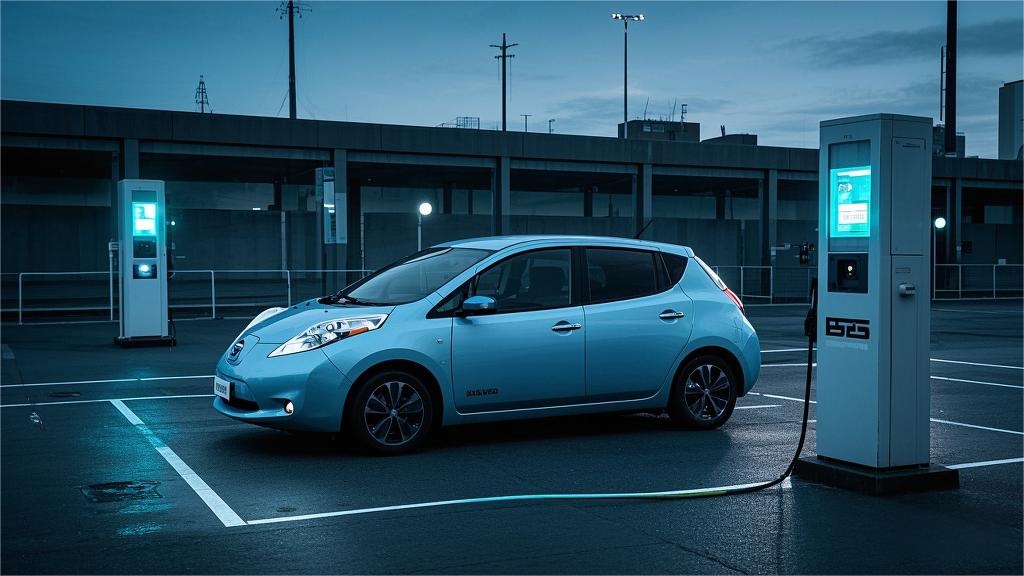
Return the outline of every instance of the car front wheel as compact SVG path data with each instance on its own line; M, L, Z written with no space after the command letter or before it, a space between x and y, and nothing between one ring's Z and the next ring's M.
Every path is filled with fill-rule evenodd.
M695 358L688 362L680 372L674 384L670 399L669 412L673 420L689 428L708 430L719 427L728 420L734 409L736 401L736 381L731 367L723 360L716 356L707 355Z
M348 417L349 428L355 439L361 446L373 453L388 455L407 453L419 447L429 433L432 426L432 399L426 386L415 375L402 371L388 371L376 375L363 382L350 405Z

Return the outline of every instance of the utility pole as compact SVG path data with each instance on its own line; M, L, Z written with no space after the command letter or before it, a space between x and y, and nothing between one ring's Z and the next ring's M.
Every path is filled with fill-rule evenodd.
M520 115L524 117L524 132L528 132L528 118L533 115L531 114L522 114Z
M557 120L555 119L549 119L548 122L548 132L549 134L553 133L553 131L552 124Z
M195 101L199 109L199 113L205 113L207 108L210 108L204 78L201 74L199 83L195 93Z
M302 12L312 10L300 2L296 2L292 0L286 2L282 2L276 10L280 14L279 19L283 19L285 12L288 16L289 32L289 100L290 104L289 111L291 119L296 119L297 115L296 104L295 59L294 40L294 15L298 14L301 19Z
M489 46L501 49L501 54L494 57L496 59L501 59L502 63L502 131L507 131L507 58L514 58L515 54L507 54L507 49L518 45L517 43L511 44L507 44L505 32L503 33L501 45L491 45Z

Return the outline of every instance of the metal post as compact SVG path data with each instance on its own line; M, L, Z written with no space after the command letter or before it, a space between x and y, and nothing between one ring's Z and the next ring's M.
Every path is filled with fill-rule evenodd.
M418 221L417 226L417 252L421 250L422 242L422 214L417 211L417 217Z
M22 280L24 273L19 273L18 280L18 311L19 325L23 325L22 311L23 309Z
M993 299L997 298L996 297L996 266L998 265L993 265L992 268L992 285Z
M108 249L108 276L109 298L110 321L113 321L114 317L113 308L113 251Z
M216 319L216 299L215 276L215 271L210 270L211 278L211 302L212 308L211 319Z
M628 19L624 19L624 103L624 113L623 136L624 139L628 139L628 101L627 97L628 87L628 33Z
M290 308L292 300L292 288L290 276L290 270L285 270L287 282L287 306Z

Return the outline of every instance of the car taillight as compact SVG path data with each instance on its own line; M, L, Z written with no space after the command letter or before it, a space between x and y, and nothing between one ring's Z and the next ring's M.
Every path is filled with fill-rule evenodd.
M729 288L725 288L724 293L728 296L745 316L745 310L743 304L738 296Z

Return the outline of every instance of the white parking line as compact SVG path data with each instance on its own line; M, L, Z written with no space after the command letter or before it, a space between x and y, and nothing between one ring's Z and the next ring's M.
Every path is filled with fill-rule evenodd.
M764 393L760 393L748 392L748 395L758 395L767 398L771 398L787 400L799 402L804 402L804 398L799 398L784 396L770 394ZM814 400L813 400L808 401L812 404L818 403Z
M768 405L762 405L740 406L735 406L733 410L740 410L759 409L780 407L783 405L775 404L770 404Z
M995 460L989 461L977 462L946 466L946 468L953 469L959 469L988 466L1015 463L1020 463L1024 462L1024 458L1013 458L1011 459Z
M963 361L959 361L943 359L931 358L930 361L935 362L946 363L975 366L1020 370L1024 370L1024 367L1004 365L979 363Z
M148 400L167 399L198 398L212 398L214 394L199 394L195 395L173 395L159 396L137 397L114 399L103 399L75 400L48 402L27 403L0 405L0 408L28 407L33 406L46 406L68 404L81 404L109 402L117 400L122 401Z
M934 376L929 377L934 380L969 383L1000 387L1020 389L1024 389L1024 386L997 383L953 378Z
M10 384L0 385L0 388L27 387L52 386L90 384L127 382L140 382L185 379L196 379L213 378L213 375L194 375L190 376L172 376L122 379L94 380L51 382L20 384Z
M125 417L128 421L138 429L158 452L178 473L188 484L226 527L245 525L245 521L240 518L182 459L150 430L141 419L120 400L109 400Z
M806 367L806 362L802 363L791 363L769 364L762 364L761 368L776 367ZM812 363L812 367L816 367L818 363L814 362L816 363Z
M999 432L1024 436L1024 432L1001 429L981 426L944 420L933 418L929 419L934 422L970 428Z

